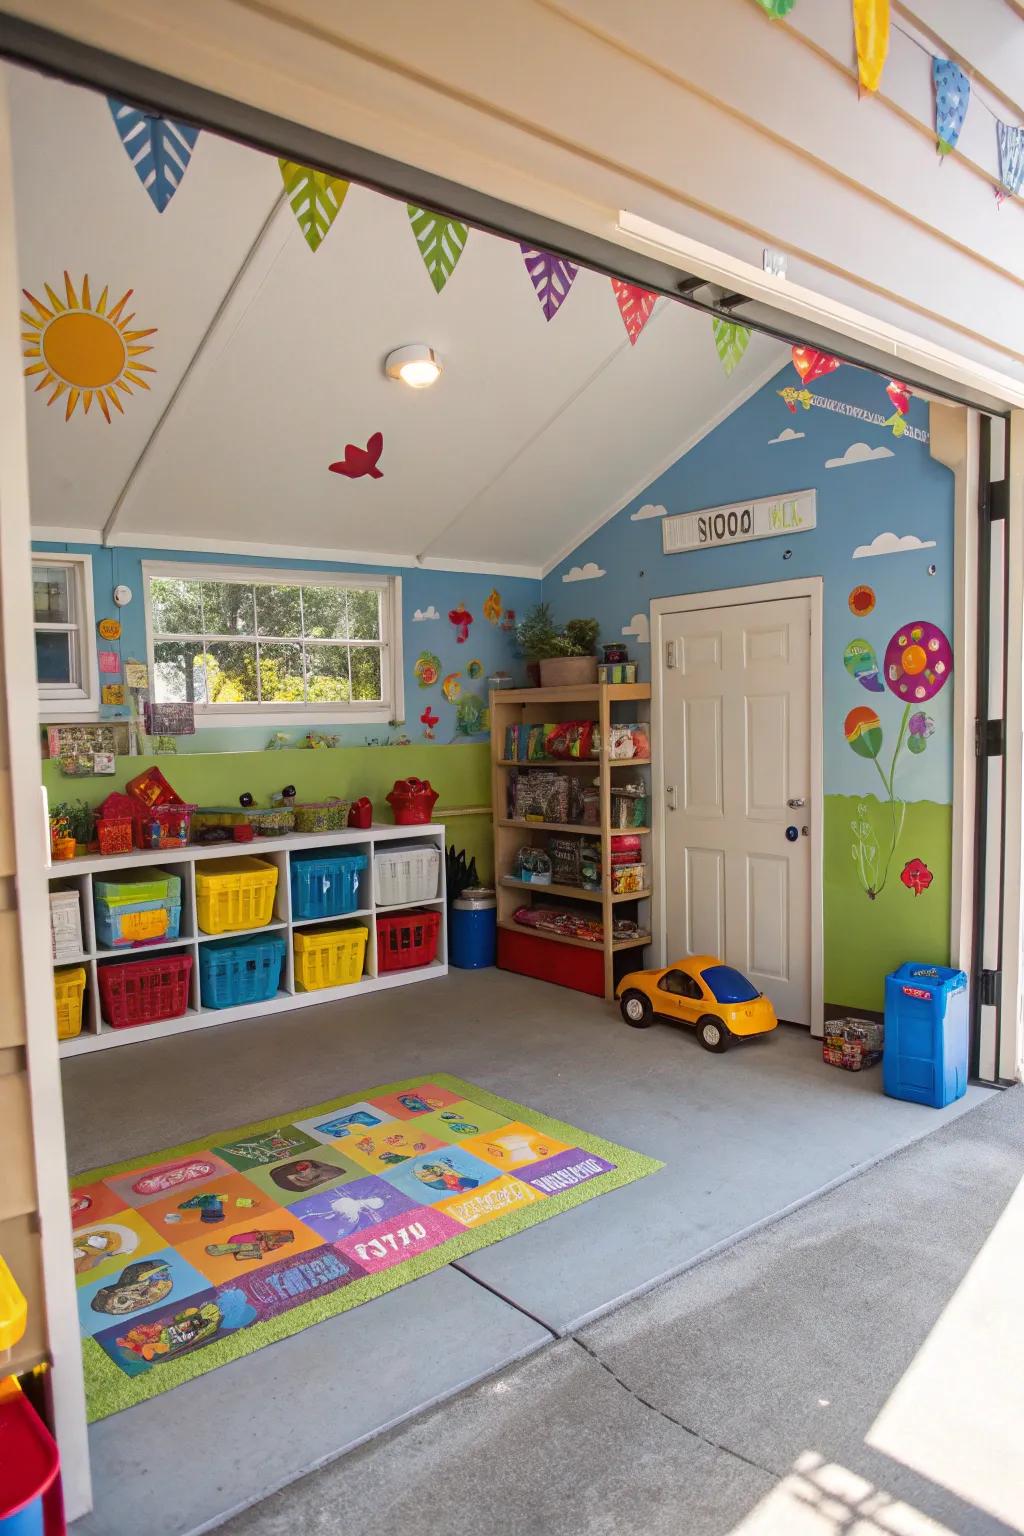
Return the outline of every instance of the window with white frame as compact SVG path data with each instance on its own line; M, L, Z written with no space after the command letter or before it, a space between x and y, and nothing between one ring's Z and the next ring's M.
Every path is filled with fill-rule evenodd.
M192 702L198 716L242 718L256 713L340 721L347 716L367 722L401 717L401 579L315 571L275 571L145 562L143 566L151 675L151 696L155 703Z
M41 713L52 718L95 710L99 703L92 589L92 565L90 556L34 553L32 557L35 662Z

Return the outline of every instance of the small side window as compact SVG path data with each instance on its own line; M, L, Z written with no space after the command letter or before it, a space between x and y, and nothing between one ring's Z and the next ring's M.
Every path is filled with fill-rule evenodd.
M680 997L695 1001L702 1001L703 993L699 984L693 977L678 969L673 969L666 973L659 983L659 989Z
M97 664L93 620L91 559L87 556L34 553L32 559L34 614L34 650L41 714L52 719L62 719L63 715L95 711L98 706Z

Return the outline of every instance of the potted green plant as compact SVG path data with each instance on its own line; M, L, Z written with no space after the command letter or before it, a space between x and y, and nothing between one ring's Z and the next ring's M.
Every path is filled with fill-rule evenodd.
M57 808L66 816L70 836L74 837L76 845L76 854L83 855L91 851L96 841L95 816L93 809L83 800L79 800Z
M597 682L597 665L596 648L599 630L598 620L592 618L582 619L570 619L553 637L547 654L540 659L541 684L546 687L586 686Z
M528 680L532 686L540 686L540 661L554 654L552 648L559 635L551 613L550 604L540 601L530 609L516 627L516 649L526 663Z

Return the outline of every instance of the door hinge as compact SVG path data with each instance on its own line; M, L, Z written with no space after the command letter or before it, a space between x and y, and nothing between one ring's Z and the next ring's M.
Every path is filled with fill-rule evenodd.
M1002 719L983 720L976 719L975 726L976 754L978 758L1003 756L1005 748L1004 729Z
M983 501L983 510L989 521L993 522L1007 519L1009 502L1009 480L1005 479L989 483L986 489Z
M669 641L666 645L665 664L667 669L675 669L677 666L677 653L675 641Z
M998 1006L1001 998L1002 976L1001 970L981 970L979 977L979 1000L982 1005L991 1006Z

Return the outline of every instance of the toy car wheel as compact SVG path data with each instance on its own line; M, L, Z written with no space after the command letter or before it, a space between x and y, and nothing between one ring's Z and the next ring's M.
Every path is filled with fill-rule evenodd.
M650 1001L641 991L631 990L625 993L620 1001L620 1011L625 1022L633 1028L647 1028L653 1023L653 1009Z
M707 1014L698 1021L697 1028L698 1037L702 1046L709 1051L720 1053L726 1051L731 1043L731 1036L725 1025L719 1020Z

